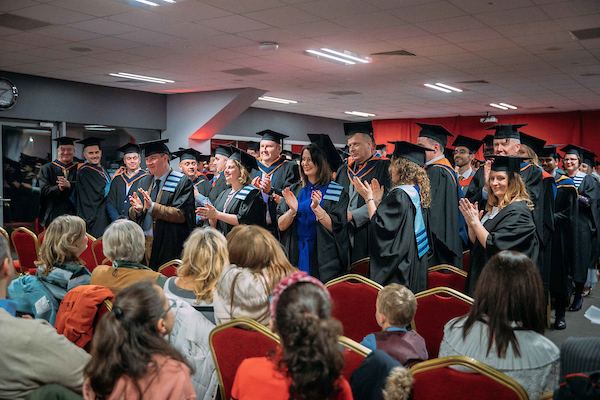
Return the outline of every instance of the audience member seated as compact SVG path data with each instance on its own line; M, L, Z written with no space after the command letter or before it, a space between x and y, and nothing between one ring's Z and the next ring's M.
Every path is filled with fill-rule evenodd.
M543 336L546 321L545 310L545 300L541 278L536 266L526 255L513 251L502 251L491 258L482 271L475 290L474 301L471 310L466 316L455 318L446 324L443 338L440 348L439 357L458 355L471 357L492 367L517 381L526 391L530 399L536 400L544 393L557 388L559 373L559 350L550 340Z
M388 377L393 369L401 365L400 362L383 351L375 349L369 353L362 363L353 371L350 380L350 384L352 391L354 400L384 400L384 391Z
M383 392L383 396L384 400L408 400L410 397L414 380L408 369L400 366L393 368L388 377L385 389Z
M72 343L64 336L57 333L53 326L43 319L32 320L15 316L17 306L16 302L6 299L7 289L14 275L14 268L7 242L4 236L0 235L0 336L1 340L0 351L0 399L23 399L40 386L52 384L58 384L76 392L81 393L84 377L83 370L90 357L87 353Z
M273 292L273 299L270 307L272 318L269 326L281 337L281 350L268 357L249 358L243 361L237 370L232 390L232 399L240 400L263 399L281 400L296 399L352 399L352 394L349 384L341 375L344 359L337 342L337 337L342 331L341 323L331 317L331 302L329 294L321 282L314 278L307 276L305 272L297 272L290 277L282 280Z
M88 239L86 235L86 226L84 220L79 217L70 215L62 215L52 221L45 232L44 239L40 247L39 261L36 261L37 269L36 274L59 303L69 290L77 286L90 284L91 274L87 268L83 266L84 262L80 258L81 253L87 249Z
M85 400L108 399L161 399L184 400L196 398L190 375L190 364L164 337L170 333L174 324L174 316L171 308L174 302L167 299L160 287L149 282L139 282L121 290L115 299L112 311L103 316L92 341L91 360L85 368L87 379L84 385L83 392Z
M171 294L188 303L203 314L213 325L215 321L213 303L213 295L220 275L225 266L229 265L229 259L226 239L217 229L209 227L203 227L194 230L184 244L182 264L177 269L177 277L172 277L167 280L164 286L165 293Z
M407 327L414 317L417 307L417 302L413 293L403 285L394 283L386 286L379 292L376 302L376 319L383 331L367 335L363 340L361 344L372 350L379 349L384 351L404 365L409 367L417 363L428 359L425 340L416 331L407 331Z
M104 286L108 288L116 295L124 288L140 281L148 281L162 287L166 281L167 277L141 264L145 251L145 237L142 228L131 220L117 220L107 228L103 236L103 251L107 258L112 262L112 266L106 265L100 265L94 269L91 278L91 284Z
M291 265L285 254L281 245L269 231L256 225L241 225L235 227L227 236L230 266L225 267L218 280L213 302L215 313L215 321L217 325L227 322L235 317L249 317L266 326L269 324L269 299L273 289L282 278L290 275L297 270Z

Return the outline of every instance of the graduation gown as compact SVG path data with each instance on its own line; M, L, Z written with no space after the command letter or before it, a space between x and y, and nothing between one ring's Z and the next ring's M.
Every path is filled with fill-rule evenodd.
M331 181L324 189L325 193L320 204L332 220L332 232L328 231L320 222L316 221L316 234L312 256L310 260L310 275L325 283L347 272L349 257L349 245L347 227L347 210L349 197L346 191L339 185ZM295 218L293 222L287 230L281 232L281 242L292 265L298 268L299 255L298 232L298 222ZM289 207L283 198L277 209L278 218L288 211ZM301 183L296 183L290 189L298 199L303 188Z
M425 170L429 178L431 191L431 205L429 211L429 228L431 232L431 240L434 249L429 259L429 267L441 264L449 264L462 269L462 259L463 243L459 234L460 225L459 216L459 190L458 179L446 157L433 163L425 166Z
M195 225L194 200L192 184L188 177L179 172L171 170L169 175L158 194L150 215L152 219L153 233L151 257L147 266L156 271L165 262L175 259L180 258L184 243ZM140 179L140 187L150 193L156 177L149 174ZM129 217L142 226L147 212L137 213L132 206L129 210Z
M391 185L389 173L389 160L374 156L360 166L353 162L343 164L337 171L335 181L347 190L349 197L348 211L352 212L353 218L348 225L348 230L350 241L350 264L357 261L370 256L369 245L371 224L364 198L354 189L353 179L356 175L361 181L370 181L375 178L384 188L386 192L390 190Z
M209 192L208 196L212 204L213 203L214 204L216 200L222 192L228 189L229 188L224 175L222 171L218 176L216 180L212 183L212 187Z
M525 201L514 201L499 211L495 217L486 221L483 225L489 233L486 242L486 248L484 248L476 238L471 250L471 257L470 268L465 288L465 292L470 296L473 296L477 281L485 265L491 257L503 250L512 250L522 252L533 260L537 260L539 253L539 242L532 214Z
M70 197L76 186L77 167L77 163L64 164L57 159L42 166L39 174L40 192L40 213L39 220L42 225L46 227L58 216L65 214L75 214L75 205L70 201ZM60 190L56 182L59 176L64 176L68 174L67 178L71 184L70 188L63 191Z
M597 206L598 195L596 181L593 177L578 170L578 173L572 178L577 188L578 194L577 231L578 248L575 254L575 264L573 272L573 280L576 282L585 282L587 278L588 269L594 268L597 262L598 240L598 233L596 224L598 211Z
M542 205L543 216L542 221L542 234L540 242L540 249L538 261L538 265L540 272L545 292L549 290L549 286L552 252L552 237L554 229L554 193L556 189L555 181L553 176L542 170L542 198L539 200Z
M405 191L398 187L390 191L388 195L384 197L370 223L371 230L369 243L371 251L370 266L370 278L384 286L391 283L397 283L407 286L414 294L427 289L428 255L419 256L415 235L415 225L416 209L412 202L410 197ZM426 229L428 226L427 209L424 209L423 216Z
M103 167L91 165L87 163L82 163L77 172L77 185L75 191L75 198L77 214L80 217L86 222L86 229L89 234L96 238L100 238L111 221L106 210L106 199L110 183L110 177Z
M204 196L208 197L210 193L210 192L213 187L210 182L205 175L201 174L196 177L196 179L192 182L193 186L198 192Z
M140 170L129 177L126 171L115 176L111 183L110 189L107 197L107 201L106 205L109 216L112 221L119 219L127 219L130 206L129 196L130 196L137 192L139 197L140 180L149 173L143 170ZM127 190L127 185L130 184L129 190Z
M230 189L229 187L221 193L213 204L216 209L231 214L237 215L239 224L266 226L266 205L263 200L261 190L251 185L247 185L238 191L233 197L225 209L225 205ZM216 229L226 235L235 227L218 219Z

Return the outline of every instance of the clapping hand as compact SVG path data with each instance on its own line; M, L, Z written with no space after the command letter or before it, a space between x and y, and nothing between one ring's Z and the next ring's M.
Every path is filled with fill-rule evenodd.
M282 193L287 205L291 209L293 213L297 213L298 207L298 202L296 197L290 189L289 187L285 189L284 189Z
M475 223L479 221L483 215L483 210L479 212L478 208L477 203L471 204L469 200L464 198L459 201L459 208L465 219L467 225L471 226Z
M137 193L135 193L131 196L129 196L130 203L132 207L137 211L135 212L140 212L143 210L144 206Z
M196 214L202 217L210 219L214 219L217 218L218 211L215 207L208 203L205 203L205 207L198 207L196 210Z
M310 204L311 209L316 210L319 206L322 199L322 194L320 190L314 190L316 191L312 191L311 196L311 206Z
M358 177L354 177L353 182L355 188L359 194L363 197L365 201L373 198L373 190L370 184L366 181L363 184Z

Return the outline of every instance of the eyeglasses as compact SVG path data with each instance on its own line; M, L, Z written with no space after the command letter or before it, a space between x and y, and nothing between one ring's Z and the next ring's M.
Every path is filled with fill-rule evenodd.
M159 316L159 319L163 318L168 312L170 310L175 307L176 307L177 303L176 300L168 298L169 306L165 311L164 309L163 313Z

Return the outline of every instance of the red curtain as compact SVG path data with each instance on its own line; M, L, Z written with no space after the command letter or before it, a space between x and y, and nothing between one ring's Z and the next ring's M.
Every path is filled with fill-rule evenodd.
M525 133L546 140L548 144L573 144L580 145L600 155L600 111L575 111L573 112L534 114L499 115L497 124L529 124L519 130ZM442 125L456 136L463 135L477 139L481 139L494 131L486 131L485 128L493 126L493 123L480 123L481 116L456 116L454 117L411 119L381 120L373 121L374 136L378 144L387 144L387 141L404 140L415 143L420 129L414 122L419 122ZM387 148L391 153L393 146ZM449 141L449 147L453 141ZM481 155L481 150L477 155Z

